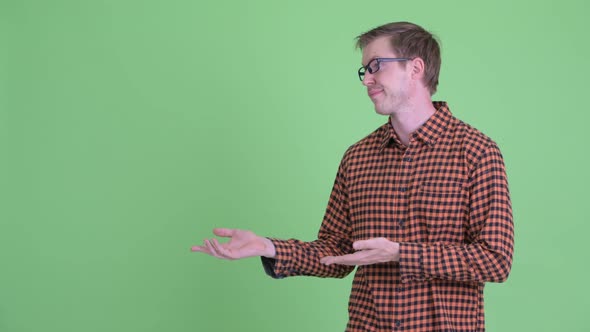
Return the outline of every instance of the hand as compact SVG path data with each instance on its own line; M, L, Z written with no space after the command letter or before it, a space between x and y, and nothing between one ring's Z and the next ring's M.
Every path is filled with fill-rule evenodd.
M205 239L203 246L193 246L190 251L197 252L202 252L218 258L232 260L256 256L263 256L271 258L275 256L275 247L269 239L261 237L250 231L235 229L217 228L213 230L215 235L222 237L229 237L231 241L221 244L216 238L210 239Z
M328 265L334 264L349 265L353 266L358 265L367 265L395 261L399 261L399 243L391 241L385 238L375 238L373 239L357 241L353 243L353 248L358 251L352 254L340 256L327 256L320 259L321 263Z

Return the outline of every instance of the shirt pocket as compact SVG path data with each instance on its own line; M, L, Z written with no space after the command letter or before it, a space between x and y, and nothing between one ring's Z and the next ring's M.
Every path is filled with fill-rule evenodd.
M417 232L423 235L423 240L430 242L439 242L460 243L464 241L465 237L465 228L468 215L468 190L461 182L453 181L421 181L411 198L411 211L413 224L419 228Z

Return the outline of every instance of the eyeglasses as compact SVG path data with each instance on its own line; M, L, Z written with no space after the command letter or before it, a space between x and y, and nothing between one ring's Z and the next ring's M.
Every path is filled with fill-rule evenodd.
M365 74L367 71L371 74L373 74L377 72L380 68L380 63L383 62L395 62L413 60L409 58L373 58L366 66L362 66L358 71L358 75L360 80L363 81Z

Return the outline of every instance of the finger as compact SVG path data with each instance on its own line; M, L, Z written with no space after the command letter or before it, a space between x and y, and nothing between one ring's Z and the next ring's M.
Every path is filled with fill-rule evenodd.
M332 264L332 260L334 256L326 256L321 258L320 259L320 263L328 265Z
M321 259L320 260L321 263L329 266L330 265L335 264L339 264L340 259L335 256L326 256L328 257L324 257Z
M210 242L209 240L205 240L205 245L208 250L209 250L210 254L211 255L218 258L225 258L218 254L217 252Z
M389 242L387 239L383 238L376 238L372 239L355 241L353 244L353 248L356 250L362 250L377 249L382 248Z
M230 237L234 236L237 230L236 229L220 228L215 228L213 231L214 234L218 236L225 237Z
M363 250L370 249L374 249L374 247L373 240L358 240L360 241L355 241L353 244L353 248L356 250Z
M360 256L358 253L354 253L356 254L351 254L340 256L330 256L324 258L326 259L322 262L327 265L336 264L353 266L358 264L361 263Z
M227 259L233 259L226 249L223 246L223 245L219 243L217 239L211 239L210 242L218 254Z
M207 251L205 247L203 246L192 246L191 249L191 251L196 252L203 252L207 253Z
M209 255L212 255L211 251L208 248L205 241L207 240L203 240L203 245L198 246L194 246L190 249L193 251L201 252L205 253Z

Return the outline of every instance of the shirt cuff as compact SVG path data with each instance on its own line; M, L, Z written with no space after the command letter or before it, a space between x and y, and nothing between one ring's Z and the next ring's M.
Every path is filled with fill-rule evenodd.
M411 282L425 281L425 276L423 264L423 255L426 248L424 244L418 243L401 243L399 248L400 252L399 264L401 281L404 283Z
M271 238L267 238L272 242L275 247L275 253L276 251L275 258L261 257L261 261L265 271L267 275L273 278L277 279L281 279L289 276L294 274L291 268L292 266L292 261L293 245L290 241L286 240L282 240Z

